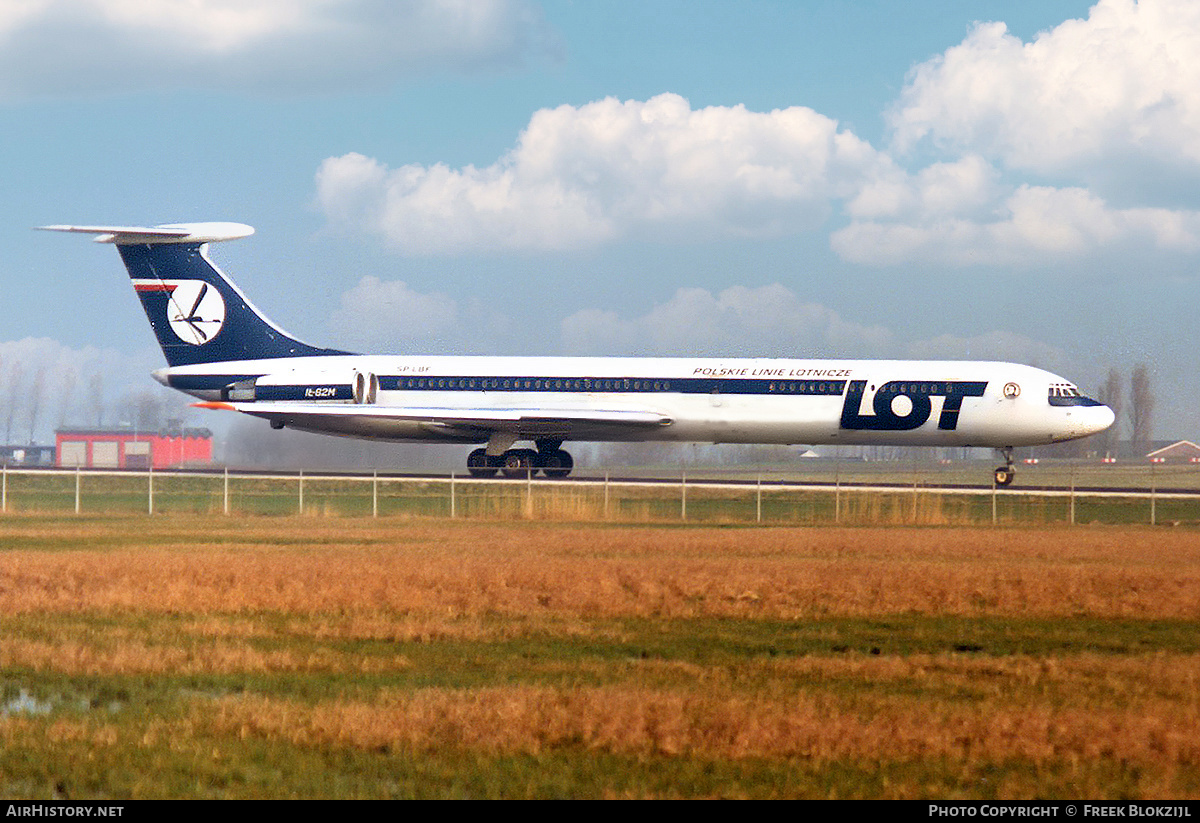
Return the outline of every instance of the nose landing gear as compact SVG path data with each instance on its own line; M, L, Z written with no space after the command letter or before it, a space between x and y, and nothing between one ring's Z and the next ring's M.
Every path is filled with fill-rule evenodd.
M1005 466L997 467L994 471L995 486L1004 487L1010 485L1013 481L1015 477L1015 469L1013 465L1012 455L1013 447L1007 447L1000 450L1004 457L1006 462Z

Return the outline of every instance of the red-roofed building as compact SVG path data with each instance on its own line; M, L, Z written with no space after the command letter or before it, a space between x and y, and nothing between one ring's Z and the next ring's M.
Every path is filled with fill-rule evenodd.
M1147 456L1150 460L1164 462L1196 462L1200 457L1200 446L1188 440L1182 440L1151 452Z
M61 467L156 469L209 464L212 460L212 432L202 428L176 428L155 432L141 432L131 429L63 429L56 432L57 465Z

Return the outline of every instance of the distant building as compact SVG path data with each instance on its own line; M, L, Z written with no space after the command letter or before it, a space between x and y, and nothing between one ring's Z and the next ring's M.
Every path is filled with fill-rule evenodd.
M174 428L156 432L139 431L128 428L115 429L61 429L56 432L57 465L61 467L126 468L134 469L167 468L207 464L212 462L212 432L204 428Z
M1200 462L1200 447L1188 440L1182 440L1157 449L1145 456L1151 460L1169 462Z
M51 445L6 445L0 447L0 463L15 466L55 466L55 459L56 447Z

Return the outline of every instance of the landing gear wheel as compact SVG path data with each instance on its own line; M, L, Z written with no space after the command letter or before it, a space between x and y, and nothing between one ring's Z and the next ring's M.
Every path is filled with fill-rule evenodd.
M560 449L546 452L539 452L537 466L541 468L547 478L562 478L568 476L573 467L573 459L569 453Z
M535 470L534 463L537 453L527 449L514 449L504 452L502 472L506 478L529 478Z
M998 487L1005 487L1011 484L1015 477L1015 470L1013 464L1013 447L1010 446L998 449L1005 460L1005 465L995 469L994 474L995 485Z
M467 461L468 471L472 477L492 477L496 475L497 471L497 467L487 455L485 449L481 448L473 451L469 454Z

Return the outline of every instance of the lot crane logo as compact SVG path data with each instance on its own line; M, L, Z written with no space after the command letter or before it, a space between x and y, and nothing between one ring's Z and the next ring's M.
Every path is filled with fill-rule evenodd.
M144 301L153 295L160 295L164 297L166 317L172 331L180 340L193 345L203 345L217 336L223 326L226 309L224 301L216 288L201 280L139 280L134 283L135 288Z

